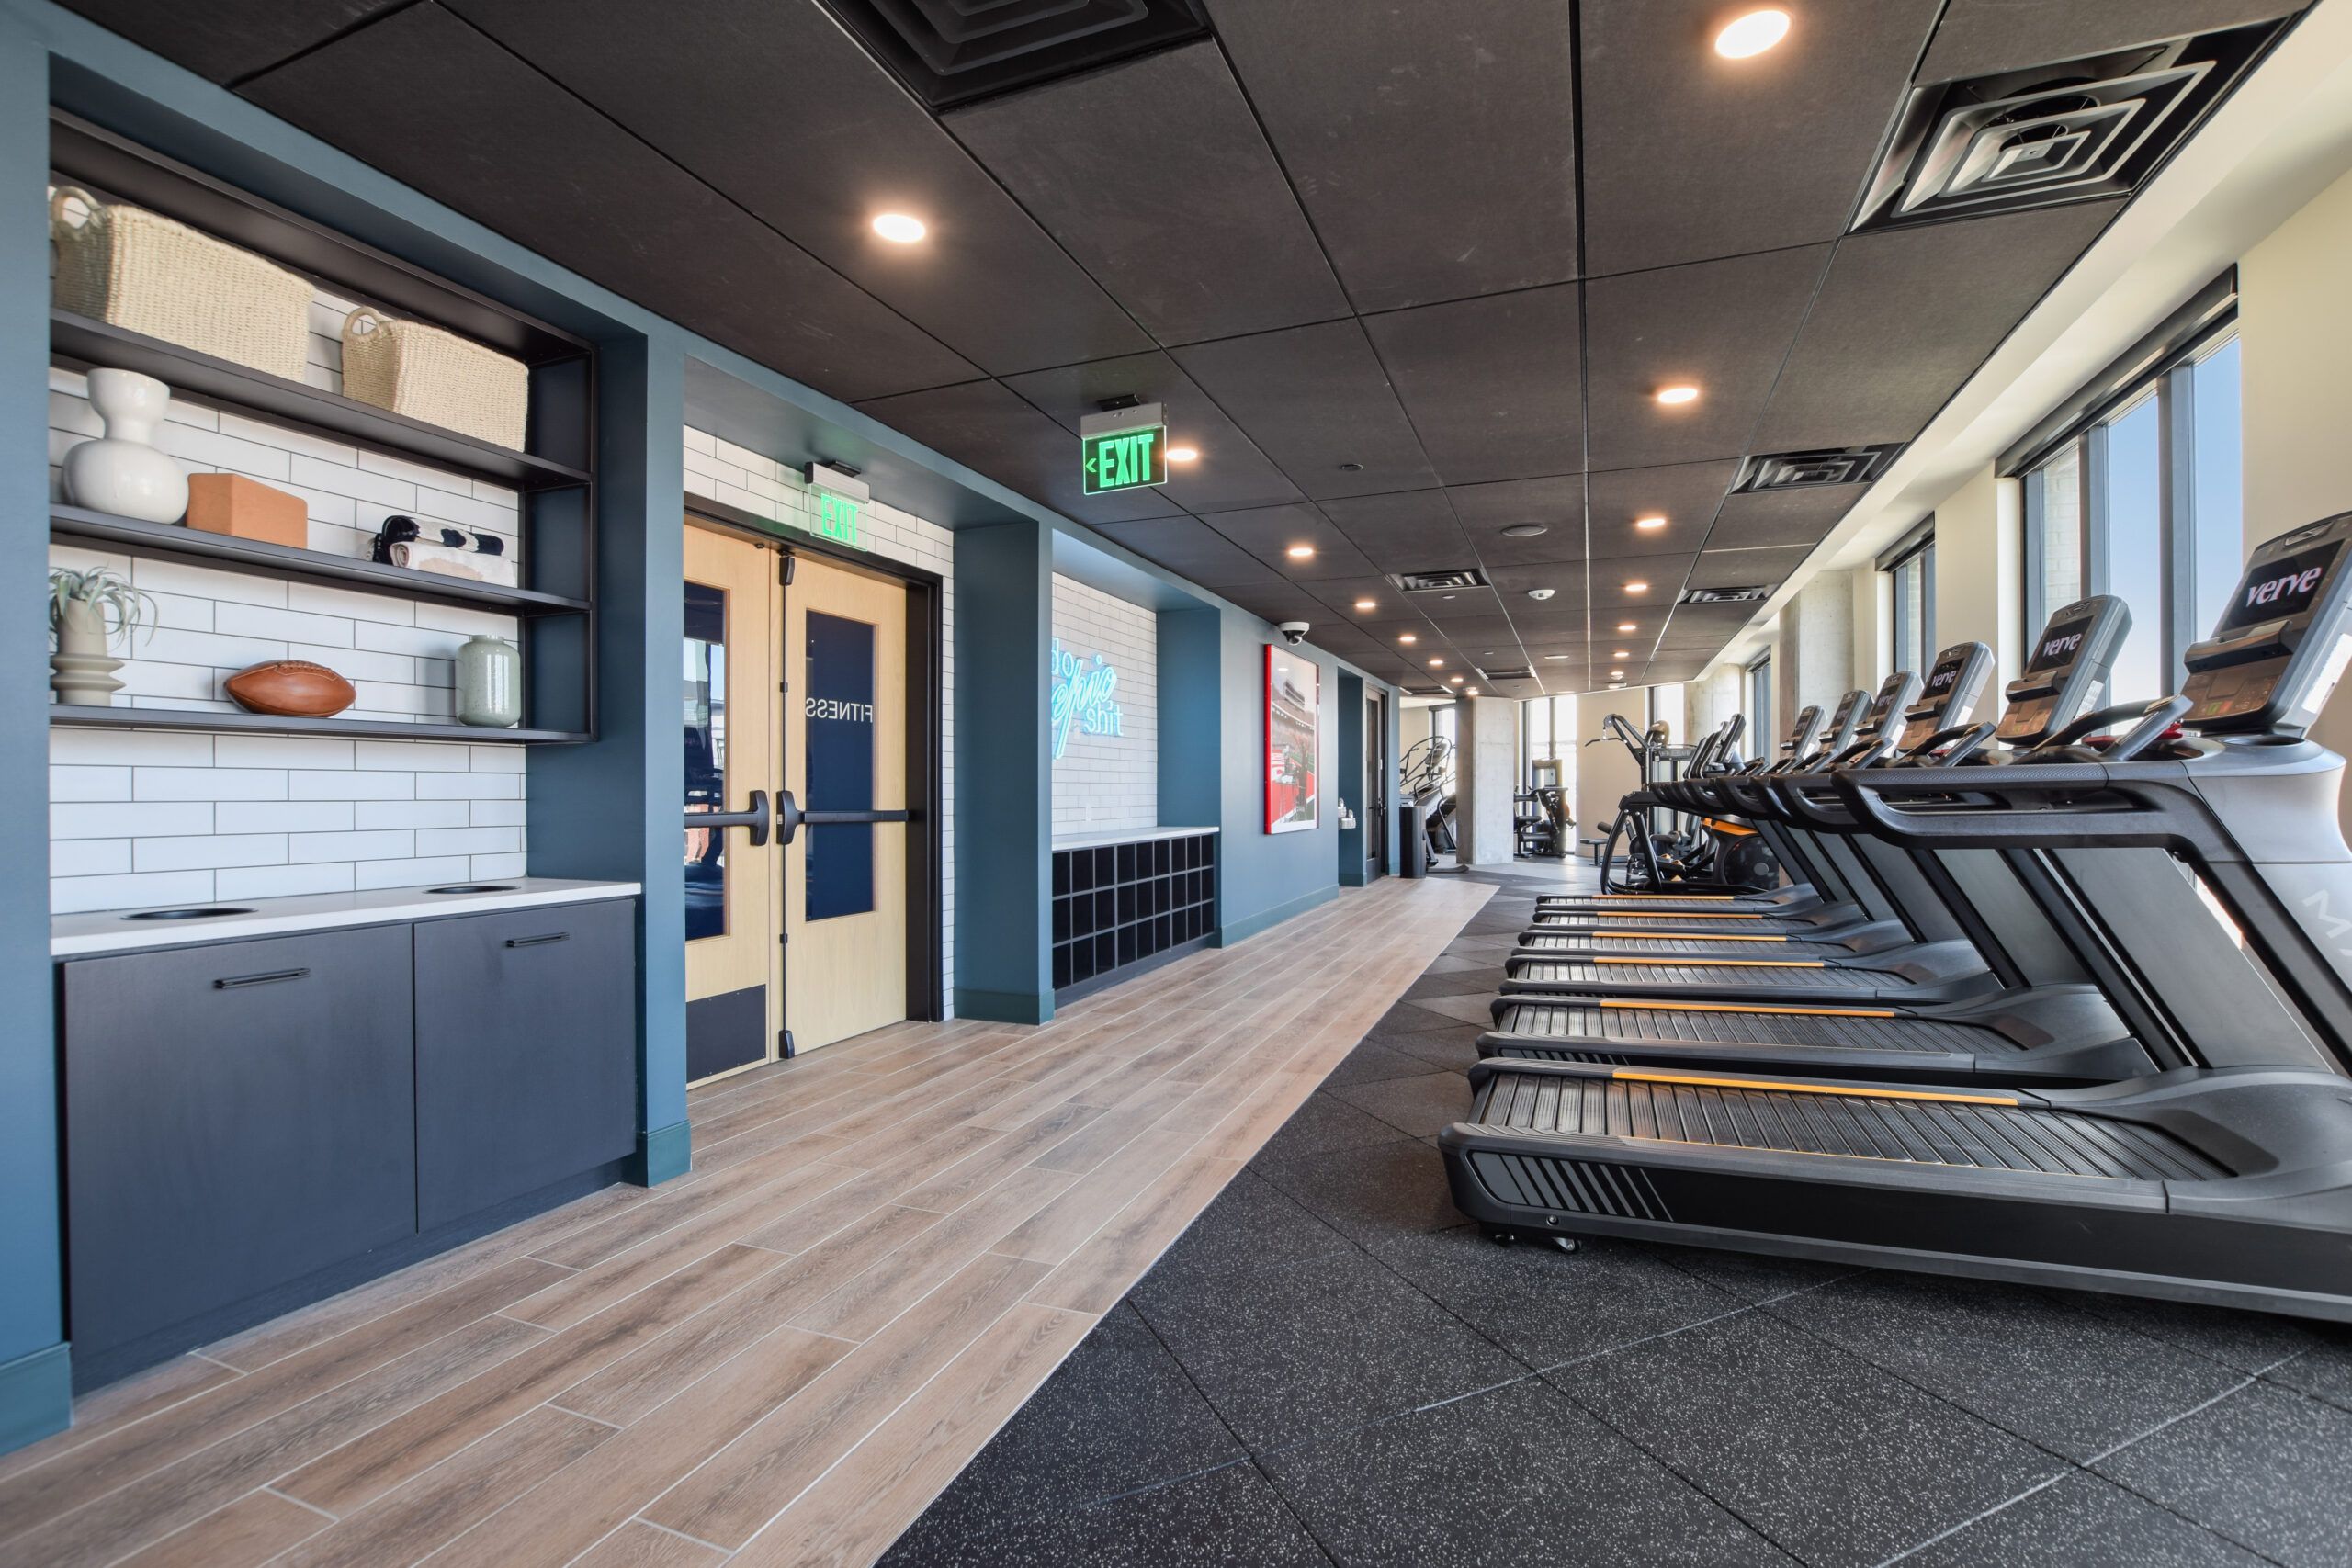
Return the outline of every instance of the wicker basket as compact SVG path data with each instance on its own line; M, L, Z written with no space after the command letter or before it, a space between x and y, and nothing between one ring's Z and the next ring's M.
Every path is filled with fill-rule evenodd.
M310 281L254 254L155 213L127 204L102 204L76 186L57 187L51 200L51 234L58 254L53 296L59 308L288 379L304 380L312 287Z
M362 307L346 319L343 332L343 383L345 396L507 448L521 450L526 438L529 375L525 364L441 329L417 322L390 319Z

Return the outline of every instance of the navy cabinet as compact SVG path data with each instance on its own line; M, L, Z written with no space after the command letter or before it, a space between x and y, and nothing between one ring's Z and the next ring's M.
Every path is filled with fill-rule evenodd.
M438 920L415 927L415 1023L419 1224L426 1230L630 1154L636 1138L634 908L627 901L607 901Z
M62 966L71 1334L78 1353L98 1352L239 1302L415 1231L411 929L397 925L77 960Z

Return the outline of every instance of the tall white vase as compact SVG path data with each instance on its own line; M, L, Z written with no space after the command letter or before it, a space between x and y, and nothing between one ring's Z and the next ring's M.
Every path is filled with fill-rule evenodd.
M171 397L169 386L155 378L123 369L96 367L86 374L90 400L107 432L104 437L79 444L66 451L62 466L67 498L77 505L106 513L155 523L176 523L186 515L188 501L188 481L178 465L151 444L155 426L164 419Z
M100 606L85 600L68 599L63 603L56 626L57 650L51 658L53 672L51 683L62 704L89 706L108 706L124 683L112 676L123 662L110 656L104 614Z

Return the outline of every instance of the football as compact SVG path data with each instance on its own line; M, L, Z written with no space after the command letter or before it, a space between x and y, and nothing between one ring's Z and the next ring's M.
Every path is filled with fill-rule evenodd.
M322 665L300 660L274 660L252 666L230 677L224 683L228 695L247 711L273 716L323 717L341 712L356 700L356 691L345 678Z

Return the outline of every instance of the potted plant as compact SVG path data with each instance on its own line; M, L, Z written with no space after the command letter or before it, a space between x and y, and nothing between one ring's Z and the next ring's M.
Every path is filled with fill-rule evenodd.
M109 568L83 570L57 567L50 572L50 624L58 647L51 660L54 671L51 683L62 704L107 707L122 683L112 677L122 662L107 653L113 637L126 637L134 627L144 626L152 630L157 613L153 599Z

